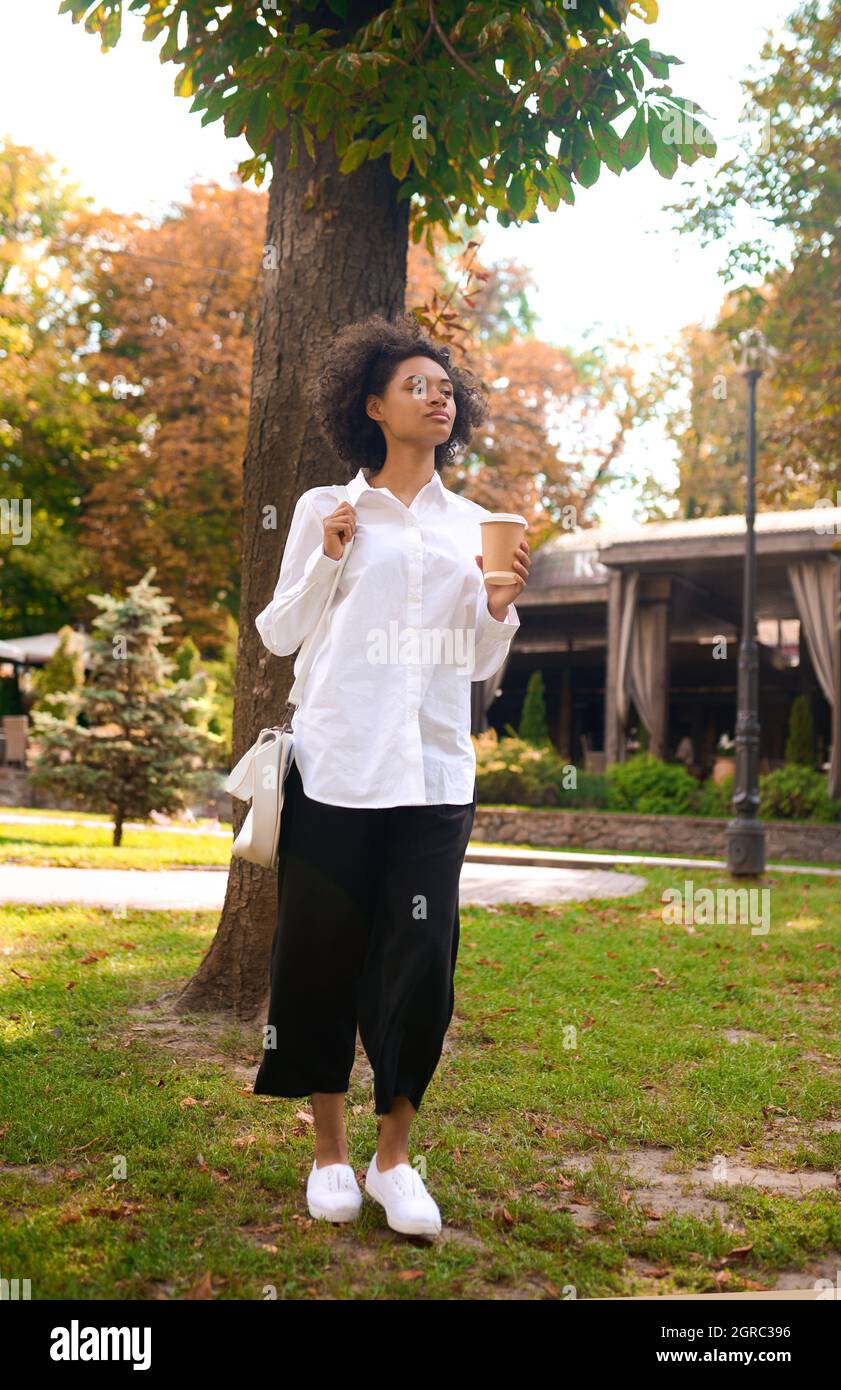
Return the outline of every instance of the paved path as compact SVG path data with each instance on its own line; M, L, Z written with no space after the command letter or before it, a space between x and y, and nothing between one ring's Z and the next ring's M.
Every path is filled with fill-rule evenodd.
M621 865L632 867L659 867L717 869L728 871L726 860L602 852L560 851L542 848L534 849L488 846L474 839L469 846L467 858L475 863L502 863L519 865L597 868ZM841 868L767 863L765 872L798 873L841 878ZM841 856L841 833L839 833L839 853Z
M472 840L468 849L460 881L460 903L483 905L522 901L538 904L628 896L646 887L646 880L639 874L618 871L616 867L671 867L684 872L688 869L726 868L725 861L621 854L583 854L575 851L531 850L514 847L496 848ZM220 910L224 904L228 866L153 871L81 868L56 868L0 863L0 903L79 903L106 907L158 910ZM769 864L766 871L810 873L827 876L841 876L841 869ZM0 822L25 820L1 814ZM229 826L217 832L230 837ZM197 833L183 827L181 833Z
M72 902L113 907L185 910L219 910L224 904L228 867L160 871L54 868L0 864L0 902L34 903L39 904ZM560 869L498 864L475 865L466 863L461 875L460 900L462 905L525 901L538 904L630 895L646 887L643 877L608 870Z

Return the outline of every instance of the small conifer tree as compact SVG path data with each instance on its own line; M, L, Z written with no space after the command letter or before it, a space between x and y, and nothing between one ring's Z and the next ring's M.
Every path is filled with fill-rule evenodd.
M545 704L543 676L541 670L534 670L529 678L523 704L519 728L519 737L535 746L546 746L552 744L549 735Z
M93 622L87 681L80 691L68 693L66 717L60 718L46 712L33 713L33 740L39 750L28 771L32 785L56 787L89 810L110 812L114 821L113 845L121 845L124 820L147 818L152 810L167 813L183 808L192 796L206 794L214 773L208 771L218 739L190 723L188 716L206 705L206 677L203 671L187 679L168 679L176 666L160 649L172 639L163 634L164 626L179 619L169 611L171 601L149 582L156 571L153 566L123 597L90 594L88 599L103 611Z
M810 701L805 694L800 694L793 701L790 713L787 741L785 747L785 759L787 763L805 765L815 768L815 744L814 731Z

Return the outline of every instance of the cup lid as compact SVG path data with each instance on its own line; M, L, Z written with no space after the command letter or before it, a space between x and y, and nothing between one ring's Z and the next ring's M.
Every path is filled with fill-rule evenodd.
M527 519L521 515L506 513L495 513L480 519L480 525L490 522L516 522L527 525Z

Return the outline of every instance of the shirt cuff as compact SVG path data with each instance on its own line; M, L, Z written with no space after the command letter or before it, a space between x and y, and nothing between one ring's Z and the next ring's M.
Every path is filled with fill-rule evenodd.
M335 560L324 553L322 543L319 544L309 556L305 564L303 573L305 579L311 580L315 583L325 581L334 574L341 560Z
M502 640L509 640L513 634L512 629L516 630L520 625L519 615L513 603L509 604L503 620L498 620L490 613L488 605L488 590L484 587L484 594L479 607L479 627L490 633L494 633Z

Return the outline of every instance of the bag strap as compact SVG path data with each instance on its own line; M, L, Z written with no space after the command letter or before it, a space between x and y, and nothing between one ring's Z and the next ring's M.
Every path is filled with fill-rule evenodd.
M318 636L325 621L353 544L353 535L344 545L343 554L338 562L329 591L315 627L305 640L301 649L302 663L290 690L282 726L287 728L287 715L291 720L291 713L301 703L304 686L314 659ZM337 491L343 500L350 501L347 489L344 485L339 485Z

